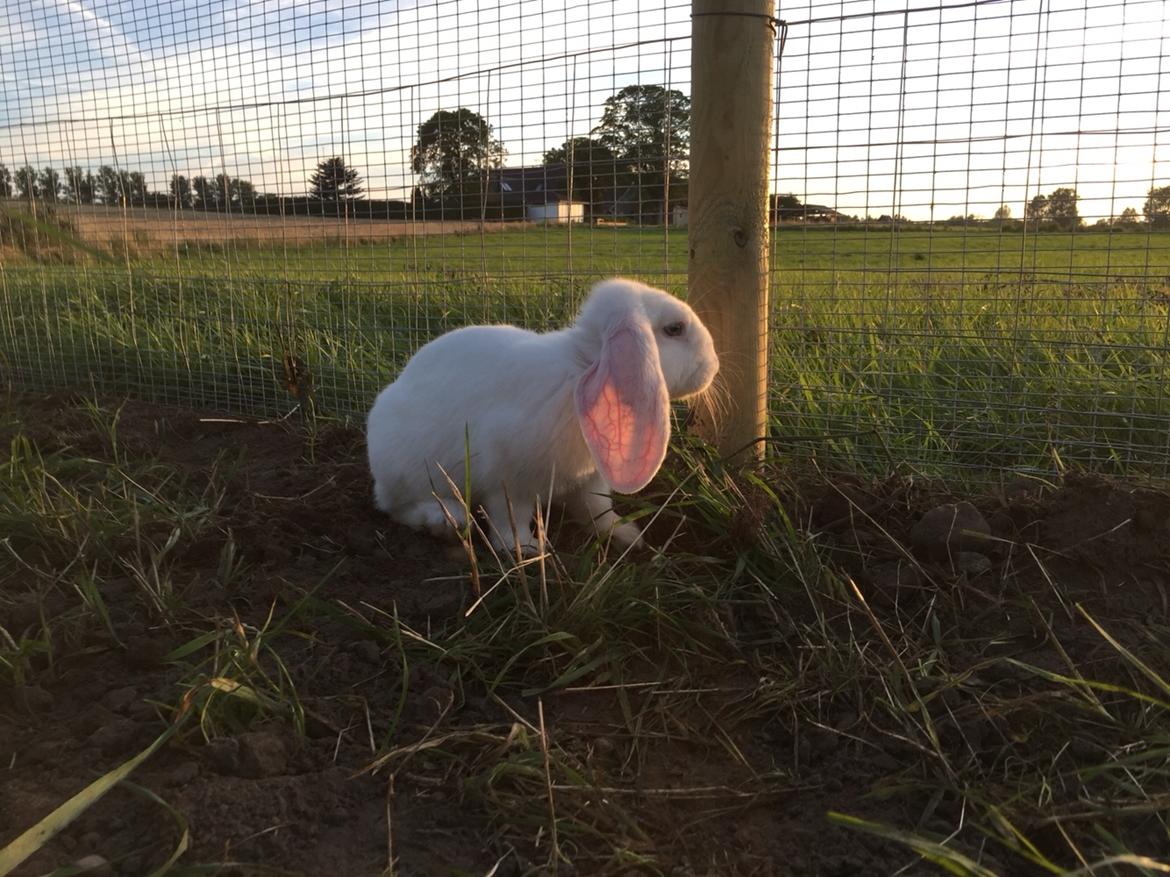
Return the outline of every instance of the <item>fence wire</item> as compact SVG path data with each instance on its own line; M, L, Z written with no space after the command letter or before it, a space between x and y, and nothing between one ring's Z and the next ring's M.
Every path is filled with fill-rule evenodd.
M427 339L466 322L505 321L540 329L563 324L596 278L627 273L686 295L691 4L670 2L281 2L97 0L56 5L17 0L0 9L0 369L14 387L130 394L162 402L269 416L300 409L360 419L376 392ZM1170 401L1166 397L1170 248L1170 170L1166 169L1165 6L1160 0L895 3L845 1L782 4L777 42L772 179L772 448L836 468L1050 472L1074 465L1156 477L1170 473Z
M863 460L878 468L1043 472L1081 466L1165 476L1170 458L1166 373L1170 284L1170 175L1167 144L1165 4L1158 2L984 2L933 4L816 3L786 6L789 36L779 67L774 175L777 191L797 195L778 204L773 240L773 409L779 434L804 438L786 444L834 463Z

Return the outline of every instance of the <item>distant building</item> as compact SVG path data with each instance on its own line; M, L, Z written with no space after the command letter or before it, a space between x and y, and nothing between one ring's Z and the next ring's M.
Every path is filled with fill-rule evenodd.
M584 222L586 217L586 205L580 201L558 200L549 200L542 204L532 203L526 205L526 218L532 222L560 224Z
M785 223L834 224L848 220L847 216L830 207L813 204L787 205L781 206L777 198L773 197L772 202L771 219L773 224Z
M524 219L541 222L574 222L605 220L643 224L661 224L669 219L674 224L685 223L687 187L685 181L677 181L671 184L669 210L664 202L662 185L640 185L629 182L630 174L616 162L575 164L572 188L577 198L570 198L568 168L564 163L524 167L507 167L490 170L488 178L487 205L505 218Z

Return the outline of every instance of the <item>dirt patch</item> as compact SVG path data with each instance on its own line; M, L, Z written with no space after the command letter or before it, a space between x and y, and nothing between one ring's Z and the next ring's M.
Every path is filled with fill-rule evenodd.
M910 532L927 512L954 497L904 480L793 483L776 474L766 480L779 505L748 489L715 535L682 512L664 514L652 531L720 558L750 550L784 514L865 597L848 622L910 627L957 644L944 657L950 683L921 684L913 695L934 706L936 751L927 751L842 681L845 670L801 646L801 631L846 618L815 617L794 588L778 605L729 601L702 623L724 627L737 646L722 665L693 668L682 691L649 651L636 655L638 681L616 686L585 677L542 694L468 687L444 654L403 668L402 648L369 618L397 618L421 642L459 623L471 599L460 550L391 524L372 508L361 433L350 429L239 420L129 402L111 432L81 403L56 397L17 399L0 433L0 447L27 435L42 451L105 461L154 460L164 476L144 490L214 485L215 522L175 546L166 566L176 609L166 620L147 610L133 568L102 583L108 622L58 632L52 655L35 654L29 679L0 693L0 845L94 779L142 749L171 723L193 677L193 657L174 654L194 637L220 630L226 645L242 621L256 650L271 646L284 668L269 681L295 689L299 713L249 706L202 733L191 724L136 773L132 779L178 812L190 832L186 863L227 863L221 873L249 873L260 865L303 874L381 874L391 847L402 874L546 872L550 840L528 812L509 811L515 799L543 801L551 786L562 805L566 873L877 874L936 872L901 845L829 824L830 810L946 835L963 815L953 796L898 792L925 765L945 760L950 771L1007 777L1034 753L1097 745L1072 739L1059 714L1003 706L1027 694L1028 666L1059 674L1100 667L1102 678L1122 678L1116 650L1093 629L1089 616L1137 654L1165 629L1167 578L1170 561L1170 496L1157 490L1075 478L1058 487L1026 482L970 498L992 531L986 543L944 558L916 556ZM183 832L175 815L135 788L122 787L103 799L15 872L33 875L98 854L119 874L146 874L165 860ZM0 624L15 641L29 642L72 598L0 561ZM1127 842L1149 855L1170 853L1154 818L1122 827ZM965 851L996 873L1028 875L1035 867L970 844ZM554 776L529 730L542 722L570 771ZM761 660L758 644L779 626L792 627L791 651ZM128 555L168 538L161 532L112 534ZM883 643L869 630L853 653L832 660L866 661ZM626 838L624 859L591 852L618 834ZM397 750L392 769L369 771L374 760ZM1029 829L1046 836L1041 807ZM620 811L601 807L604 798L621 800Z
M141 207L118 209L95 206L60 206L56 211L74 224L80 238L88 243L105 247L116 245L150 253L179 245L269 243L280 241L293 245L334 243L340 241L371 243L412 237L479 232L482 223L453 220L396 221L330 217L224 214L191 210L175 211ZM516 223L487 222L481 228L489 232L522 227Z

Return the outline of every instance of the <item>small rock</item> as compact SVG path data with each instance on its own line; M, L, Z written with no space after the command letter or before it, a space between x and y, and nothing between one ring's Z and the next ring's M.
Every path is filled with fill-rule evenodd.
M102 843L102 836L99 832L93 831L89 831L79 839L78 843L82 849L95 849Z
M240 764L239 742L234 738L225 737L211 740L206 747L206 756L215 770L222 774L234 775L238 773Z
M90 877L113 877L114 872L108 860L98 854L91 854L76 860L73 864L73 868L77 869L76 873L84 874Z
M979 551L989 546L990 527L976 508L968 502L943 504L927 512L913 527L910 534L911 544L915 552L921 556L937 560L945 560L963 551Z
M612 754L616 749L616 744L611 738L603 735L595 738L593 744L596 751L601 754L606 755Z
M381 656L381 649L378 644L370 640L361 640L351 645L350 649L355 656L364 661L371 664L376 664L380 662Z
M903 560L895 560L875 564L867 568L866 573L874 599L881 605L892 604L904 590L910 591L918 589L923 585L923 579L917 564Z
M970 579L982 575L992 569L992 561L984 555L973 551L960 551L954 559L953 564L955 571L965 574Z
M32 685L27 685L17 688L14 692L14 698L15 702L31 712L41 712L50 710L54 704L55 700L52 694L40 686Z
M123 719L117 719L100 727L92 733L87 741L89 745L97 747L104 756L113 756L126 753L132 746L137 735L138 727L134 722Z
M244 733L238 737L239 747L240 771L241 775L253 778L260 778L278 775L287 772L288 760L288 753L284 740L275 734L262 731Z

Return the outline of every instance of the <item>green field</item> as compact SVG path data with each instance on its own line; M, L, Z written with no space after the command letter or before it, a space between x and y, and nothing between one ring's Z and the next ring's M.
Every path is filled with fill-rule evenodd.
M779 454L815 455L822 466L882 470L907 466L930 473L1011 469L1047 472L1081 466L1117 472L1164 474L1170 459L1165 388L1170 290L1170 233L1005 233L985 228L838 229L781 227L772 245L772 438ZM376 391L421 343L446 329L476 321L507 321L542 329L566 321L592 279L625 273L685 294L688 243L682 230L527 228L522 230L409 237L388 242L291 247L255 240L184 246L164 255L48 263L25 260L0 268L0 364L17 385L105 390L214 409L278 415L309 399L320 414L359 417Z

